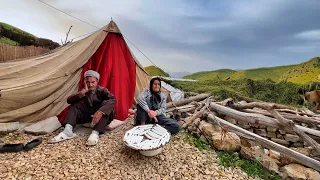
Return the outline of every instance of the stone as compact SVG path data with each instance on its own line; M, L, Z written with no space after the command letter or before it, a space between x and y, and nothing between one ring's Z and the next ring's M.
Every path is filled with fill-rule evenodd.
M269 150L269 156L270 158L280 160L280 153L276 151L272 150Z
M265 155L269 155L269 153L270 153L268 149L264 149L264 153Z
M254 141L241 137L240 140L241 138L241 145L249 148L257 145L256 144Z
M267 135L267 137L272 138L276 138L276 133L274 132L269 132L268 130Z
M61 125L60 121L59 121L57 116L53 116L51 117L50 117L41 121L39 121L31 125L24 128L24 131L28 133L39 135L44 134L49 134L55 131L61 127Z
M227 116L225 116L224 119L225 120L233 124L237 124L237 122L234 118Z
M272 171L279 173L279 165L281 165L281 164L277 159L273 159L269 157L269 156L265 154L265 149L259 146L255 146L250 148L250 151L244 148L241 148L241 155L247 158L254 159L258 159L256 158L261 157L263 160L260 162L262 166Z
M214 125L205 121L201 121L199 125L199 129L202 131L205 136L209 138L210 136L211 138L213 134L217 132L221 133L219 132L221 132L221 128L217 125Z
M276 132L277 130L277 128L268 126L267 129L268 132Z
M254 131L257 135L265 137L267 136L266 129L255 129Z
M310 156L312 151L312 149L308 148L295 148L291 147L290 149L291 149L307 156ZM299 163L289 157L282 155L281 154L280 161L283 165L286 165L294 163Z
M277 132L276 134L276 138L280 139L284 139L284 136L281 134Z
M254 128L259 128L260 125L257 123L249 123L250 126Z
M268 127L265 125L259 125L260 130L261 129L264 129Z
M307 168L301 165L297 164L291 164L284 166L281 170L285 177L283 178L291 177L289 178L302 179L319 180L320 178L320 173L310 168Z
M262 166L266 168L271 171L273 171L277 173L279 173L279 165L281 164L277 159L273 159L266 155L264 155L263 157L262 155L263 163L262 161Z
M301 142L296 142L292 144L293 147L298 148L302 148L303 147L303 143Z
M296 135L291 134L287 134L284 136L286 141L294 142L298 142L300 139L300 137Z
M307 156L310 156L312 152L312 149L310 148L292 148L291 146L290 150L291 149L298 152Z
M284 140L275 138L271 138L271 142L272 141L285 146L289 146L290 143Z
M2 134L6 134L12 132L13 132L19 129L20 125L19 126L19 122L11 122L9 123L0 123L0 133Z
M283 135L287 134L286 133L284 130L280 130L279 128L279 133Z
M252 127L247 123L245 124L238 124L238 126L244 129L248 129Z
M228 134L221 140L221 133L214 133L212 137L212 142L214 146L217 150L230 151L239 151L240 149L240 137L235 134L236 133L228 132Z

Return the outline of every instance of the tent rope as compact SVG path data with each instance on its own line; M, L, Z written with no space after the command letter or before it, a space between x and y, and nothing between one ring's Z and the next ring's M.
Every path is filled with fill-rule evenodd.
M101 28L81 19L74 16L53 6L49 4L42 1L43 0L37 0L40 2L56 10L65 14L82 22L93 27L98 28L96 29L101 29ZM123 35L125 34L122 34L125 38L126 39L141 53L142 53L144 57L145 55L145 58L149 60L152 64L158 68L160 68L149 58L134 44L125 36ZM72 39L73 40L80 37L93 33L93 32L90 32ZM97 31L93 31L95 32Z

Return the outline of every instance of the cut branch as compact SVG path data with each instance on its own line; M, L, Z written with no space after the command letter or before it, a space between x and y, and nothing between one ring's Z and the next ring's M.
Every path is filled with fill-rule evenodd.
M177 106L181 106L189 103L195 101L199 101L204 99L210 96L207 94L201 94L193 97L190 97L190 98L179 101L167 103L167 108L175 107Z

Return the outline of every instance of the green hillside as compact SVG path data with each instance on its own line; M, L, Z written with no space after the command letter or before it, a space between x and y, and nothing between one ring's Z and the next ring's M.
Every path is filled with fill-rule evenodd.
M242 79L246 79L246 78L255 80L270 79L276 82L277 82L280 80L284 73L295 67L297 65L291 65L289 66L279 66L267 68L261 68L251 69L239 71L236 72L229 77L229 80L235 80Z
M246 79L259 80L270 79L276 82L284 81L298 83L308 83L312 82L319 81L320 71L320 57L315 57L308 61L300 64L284 66L280 66L265 68L259 68L244 70L236 71L234 70L224 69L213 71L199 72L189 75L183 77L187 79L204 80L237 80Z
M61 45L49 39L43 38L39 38L34 35L11 25L1 22L0 23L0 43L11 45L22 46L32 46L49 48L51 50L56 48L60 46Z
M11 25L1 22L0 21L0 26L4 27L6 29L11 30L20 34L22 34L33 37L37 37L32 34L22 30Z
M223 80L230 76L237 71L229 69L228 69L219 69L221 70L211 71L198 72L190 75L184 76L185 79L205 80Z
M316 57L306 62L300 64L294 67L288 71L282 76L282 80L285 80L289 82L300 83L307 83L320 81L320 58L318 57Z
M20 44L18 42L11 40L5 37L0 37L0 43L6 44L14 46L18 46Z
M149 75L153 76L157 76L170 77L170 75L162 70L162 69L155 66L149 66L144 68L149 74Z

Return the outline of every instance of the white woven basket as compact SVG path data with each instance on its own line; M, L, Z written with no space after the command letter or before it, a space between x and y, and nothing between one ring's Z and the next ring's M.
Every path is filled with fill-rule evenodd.
M168 143L171 137L170 133L164 128L157 124L147 124L149 125L144 125L136 126L125 133L123 140L126 146L133 149L138 150L144 155L148 156L152 156L158 154L162 151L162 147Z

